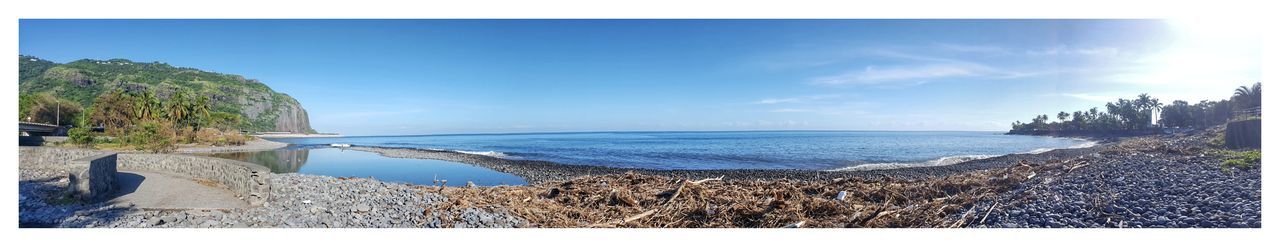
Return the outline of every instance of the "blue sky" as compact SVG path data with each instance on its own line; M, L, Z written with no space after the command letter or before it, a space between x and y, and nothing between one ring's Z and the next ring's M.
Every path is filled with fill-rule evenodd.
M1065 110L1081 110L1147 91L1164 102L1227 98L1234 87L1260 81L1260 40L1252 26L1204 21L1118 20L20 20L19 53L56 61L122 58L143 62L154 61L255 78L298 99L309 112L314 129L351 135L640 130L1006 130L1010 122Z

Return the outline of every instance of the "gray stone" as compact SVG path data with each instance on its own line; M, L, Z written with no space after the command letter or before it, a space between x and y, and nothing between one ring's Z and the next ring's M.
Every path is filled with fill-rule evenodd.
M103 152L97 154L78 158L68 161L66 166L71 169L68 175L68 192L83 201L88 202L96 202L105 199L117 190L116 178L117 162L117 154L113 152Z

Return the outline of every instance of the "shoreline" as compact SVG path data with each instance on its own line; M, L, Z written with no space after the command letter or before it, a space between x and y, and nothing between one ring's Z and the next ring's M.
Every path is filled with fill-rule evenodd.
M344 135L338 134L316 134L294 133L290 133L288 134L260 134L250 135L252 136L264 139L272 138L276 139L299 138L319 138L340 137L344 137Z
M402 158L428 158L466 163L527 177L530 185L481 187L441 187L386 182L373 179L297 174L272 174L272 195L267 205L248 209L164 211L86 204L56 205L43 194L62 190L67 172L44 172L20 168L20 226L27 227L557 227L781 227L807 221L804 227L981 227L1017 228L1032 227L1207 227L1260 228L1260 164L1226 171L1219 167L1220 158L1206 144L1213 133L1190 135L1165 135L1130 138L1086 148L1054 150L1036 154L1012 154L943 166L874 171L838 172L810 170L646 170L569 165L538 161L508 160L475 154L400 148L353 147L349 149ZM1206 181L1223 181L1213 186L1196 186ZM849 199L836 199L847 192Z
M1024 160L1031 162L1044 162L1049 160L1073 158L1105 148L1108 144L1096 142L1092 146L1077 148L1063 148L1034 153L1016 153L963 161L952 164L935 166L914 166L889 169L857 170L747 169L720 169L674 170L639 168L623 168L593 165L579 165L537 160L510 159L480 154L446 150L394 147L383 147L355 145L345 149L373 153L392 158L429 159L456 162L490 169L522 177L531 185L553 182L567 181L578 177L587 176L632 173L638 174L677 177L690 179L695 178L722 177L727 180L753 180L786 179L802 181L810 181L841 178L866 178L889 177L907 179L918 179L952 175L1003 167Z
M245 145L227 146L201 147L186 147L178 148L172 153L187 154L212 153L252 152L273 150L286 147L290 144L286 143L278 142L261 138L257 138L252 140L246 141Z

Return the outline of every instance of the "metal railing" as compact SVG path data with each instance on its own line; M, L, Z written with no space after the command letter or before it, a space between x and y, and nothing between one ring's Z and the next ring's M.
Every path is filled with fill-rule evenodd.
M1262 113L1261 106L1254 107L1240 110L1233 111L1231 119L1234 120L1243 120L1253 118L1260 118Z

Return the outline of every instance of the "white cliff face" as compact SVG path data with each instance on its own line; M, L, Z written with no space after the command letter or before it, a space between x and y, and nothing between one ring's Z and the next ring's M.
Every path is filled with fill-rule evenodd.
M296 101L289 97L289 100L277 106L278 112L275 122L276 130L279 131L286 131L296 133L307 133L316 132L309 126L309 119L306 110L301 107Z

